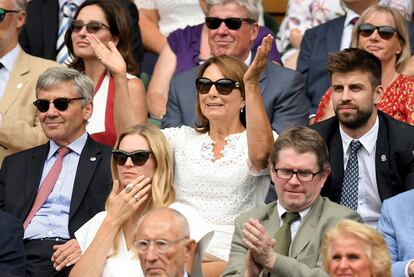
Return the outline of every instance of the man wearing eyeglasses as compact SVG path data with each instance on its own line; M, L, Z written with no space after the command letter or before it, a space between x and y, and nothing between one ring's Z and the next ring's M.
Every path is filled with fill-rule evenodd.
M258 10L253 1L241 0L223 0L217 1L207 0L208 15L205 19L205 23L208 30L208 40L212 56L229 55L234 56L250 64L253 56L252 47L258 33ZM308 124L308 103L304 94L304 86L303 77L296 72L270 62L268 62L261 74L259 81L267 115L272 125L273 130L280 132L287 127ZM162 119L161 128L176 127L183 125L194 127L196 119L195 108L197 93L195 82L199 70L197 66L174 76L170 83L166 114Z
M42 128L49 139L48 143L6 157L0 171L0 209L9 212L22 221L24 229L24 246L27 260L26 271L27 276L45 277L56 276L67 276L71 267L81 255L80 246L74 238L74 232L97 213L103 210L105 201L112 187L110 165L111 149L91 139L85 128L92 111L93 84L89 78L75 70L62 67L53 67L40 76L36 86L36 101L32 102L37 110Z
M317 132L306 127L296 127L288 129L281 134L273 145L269 160L269 166L273 183L279 200L262 207L256 208L236 219L229 263L222 276L328 276L321 268L322 258L319 252L324 233L344 218L360 221L360 217L356 212L332 202L327 198L320 197L320 192L330 172L329 158L326 146L322 138Z
M0 166L5 156L46 142L46 138L37 118L35 109L31 102L35 99L34 89L38 76L48 68L58 65L57 63L29 55L22 50L18 43L18 35L25 22L26 15L25 8L25 0L0 0Z
M354 48L350 48L339 52L331 54L328 58L327 68L332 82L332 90L331 101L336 116L311 126L323 136L328 146L332 168L332 172L322 191L322 195L329 197L332 201L345 205L359 212L364 222L375 228L380 217L381 204L384 200L414 187L414 127L399 121L378 110L377 106L383 94L384 89L381 84L382 68L380 60L374 55L364 50Z
M186 264L191 264L191 259L195 252L196 244L194 240L190 239L189 227L187 221L183 215L177 211L169 208L160 208L148 212L138 223L136 240L134 243L137 250L143 272L146 277L154 276L161 277L189 277L186 267Z

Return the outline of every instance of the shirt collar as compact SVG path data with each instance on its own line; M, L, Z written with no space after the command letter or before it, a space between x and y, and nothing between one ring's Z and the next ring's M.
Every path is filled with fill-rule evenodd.
M80 137L68 145L66 146L68 147L72 150L70 151L73 152L79 155L80 155L86 143L87 137L88 136L86 130ZM56 144L53 140L50 140L50 147L47 159L48 160L54 155L60 146Z
M346 8L346 16L344 24L344 27L346 27L351 24L351 20L355 18L355 17L359 17L361 16L352 10L348 8Z
M15 63L20 50L21 49L19 45L17 44L13 49L1 58L0 57L0 61L3 65L5 69L7 69L8 72L12 72L11 71Z
M379 127L379 122L378 115L372 128L366 133L361 137L358 140L367 151L370 154L374 151L378 135ZM344 149L344 153L347 153L350 144L354 139L348 135L344 132L341 126L339 126L343 149Z
M281 205L279 200L277 200L277 206L279 218L280 222L282 222L282 215L286 212L288 211ZM300 211L299 210L300 220L302 222L304 217L308 214L309 211L312 206L309 207L304 210Z
M252 53L253 52L249 51L249 55L248 56L244 62L247 66L251 66L250 65L252 61Z

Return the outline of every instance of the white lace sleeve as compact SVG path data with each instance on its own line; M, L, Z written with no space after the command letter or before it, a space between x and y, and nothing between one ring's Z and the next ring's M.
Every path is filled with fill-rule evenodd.
M147 9L157 9L157 1L155 0L135 0L134 2L138 9L140 8Z

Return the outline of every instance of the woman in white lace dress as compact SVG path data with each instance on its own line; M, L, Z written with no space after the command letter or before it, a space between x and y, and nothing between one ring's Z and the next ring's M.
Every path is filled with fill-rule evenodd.
M267 35L259 48L253 62L249 68L241 61L236 58L227 56L213 57L209 59L201 66L199 77L196 82L198 93L197 103L198 123L196 129L185 126L178 128L171 128L162 130L172 145L175 159L174 181L176 192L176 200L191 206L212 226L215 232L204 257L203 270L206 276L218 276L226 264L230 250L230 246L234 227L234 220L238 215L264 203L270 180L267 169L267 158L274 140L271 127L265 111L259 85L259 76L266 62L267 55L270 50L273 37Z

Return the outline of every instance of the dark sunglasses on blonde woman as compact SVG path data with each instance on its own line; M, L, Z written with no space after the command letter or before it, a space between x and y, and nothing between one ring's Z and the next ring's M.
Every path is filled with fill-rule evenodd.
M240 83L231 79L227 78L223 78L218 80L214 82L207 78L203 77L196 79L196 88L199 94L207 94L210 90L213 85L214 85L218 93L222 95L229 95L232 91L234 88L238 88L240 87Z
M149 157L152 152L147 150L138 150L131 152L127 152L120 150L113 150L112 153L115 163L121 166L125 165L126 162L128 158L131 158L133 164L137 166L141 166L145 164L149 158Z
M368 37L372 35L376 29L381 38L387 40L391 39L393 37L394 33L398 33L396 29L390 26L376 26L369 23L363 23L358 26L358 31L360 35L364 37Z

